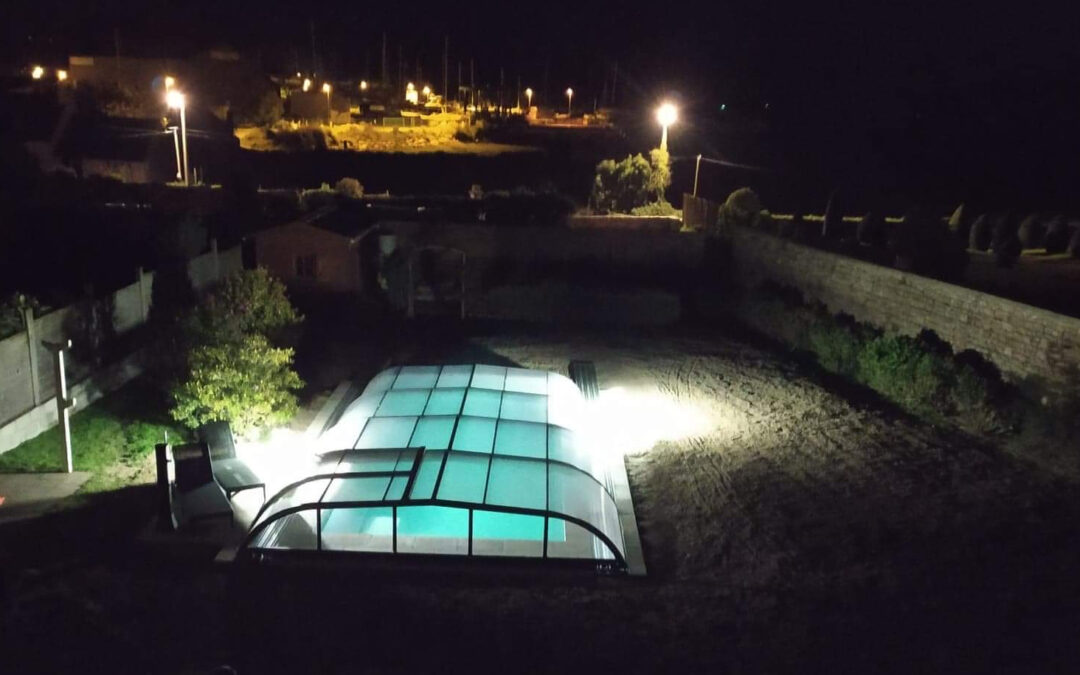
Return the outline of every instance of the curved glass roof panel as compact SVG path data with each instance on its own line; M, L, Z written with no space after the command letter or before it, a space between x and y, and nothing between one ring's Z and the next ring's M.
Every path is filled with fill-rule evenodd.
M585 404L574 382L556 373L488 365L400 366L379 373L321 437L323 464L309 477L271 497L254 521L247 543L248 548L290 549L289 540L303 548L404 553L587 559L625 564L623 535L605 458L589 447L579 430L586 417Z

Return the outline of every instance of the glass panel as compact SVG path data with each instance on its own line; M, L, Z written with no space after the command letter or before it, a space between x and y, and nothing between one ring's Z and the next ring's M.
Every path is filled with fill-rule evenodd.
M416 422L417 417L396 417L380 418L376 417L370 419L355 447L360 448L401 448L407 446Z
M546 504L545 482L547 462L496 456L492 463L485 502L489 504L544 510Z
M588 530L574 523L555 518L548 518L548 541L547 556L553 558L564 558L609 560L615 557L605 543Z
M584 402L576 385L566 377L553 373L549 373L548 389L548 413L547 422L573 430L580 427L583 412Z
M454 426L455 417L421 417L417 423L415 430L409 443L413 447L423 447L427 449L448 449Z
M459 415L462 409L462 402L466 389L437 389L432 391L426 407L424 411L424 415Z
M419 451L415 449L406 449L401 451L399 459L394 470L398 472L411 472L416 456Z
M399 500L403 498L404 492L408 482L408 476L396 476L391 481L387 492L385 496L385 500Z
M613 501L606 491L585 473L573 468L557 464L548 464L549 490L548 509L553 512L573 516L588 523L606 535L617 545L621 546L621 531L618 527L617 510ZM609 518L609 511L615 515ZM612 527L613 522L617 525Z
M434 487L446 452L425 452L416 476L409 498L415 500L432 498Z
M397 378L393 385L393 389L429 389L434 387L438 378L440 366L406 366L401 368Z
M393 416L419 415L423 412L428 399L429 390L393 390L386 393L376 414L378 417Z
M344 454L334 470L335 473L361 472L383 472L394 471L401 453L397 448L390 450L374 450L352 451Z
M528 422L500 420L498 423L494 449L495 454L524 456L545 459L546 451L546 425Z
M542 371L532 370L517 368L508 368L504 390L509 391L546 395L548 390L547 386L548 374Z
M468 509L437 506L409 506L398 508L398 553L429 553L466 555L468 551Z
M452 365L443 367L436 386L439 388L447 388L468 387L472 376L473 366L469 365Z
M327 550L335 550L377 552L393 552L393 524L391 507L366 507L364 508L346 508L326 509L322 511L322 549Z
M584 446L581 436L569 430L554 426L549 426L548 459L565 462L591 474L599 480L603 480L603 471L600 461Z
M540 395L511 392L507 392L503 394L502 405L499 416L504 419L509 419L543 423L547 421L547 404L546 397Z
M373 394L366 394L356 399L348 406L334 426L328 430L320 437L319 442L321 447L328 450L353 448L366 422L378 407L383 395L381 392Z
M461 417L458 421L457 428L451 449L488 453L492 451L496 425L496 420L488 418L470 417Z
M471 387L499 390L503 389L506 373L506 368L500 366L480 365L476 365L471 382Z
M323 499L323 503L338 501L382 501L390 481L390 477L382 476L380 477L363 477L335 478Z
M465 415L469 415L495 418L499 416L499 409L502 392L491 390L470 388L468 392L462 412Z
M253 523L253 527L259 523L272 519L275 514L291 507L311 503L317 503L328 485L331 479L317 479L319 480L308 481L282 492L279 498L271 497L272 501L258 521Z
M314 550L317 545L317 538L315 526L315 510L290 514L272 522L256 536L251 546L255 548Z
M487 456L468 453L451 453L447 459L438 493L438 498L448 500L481 503L484 497L484 491L490 458Z
M473 516L473 554L481 555L541 557L543 552L544 517L536 516L476 510Z
M383 392L389 389L397 376L399 368L395 367L383 371L378 374L369 382L364 391L364 394L377 393Z

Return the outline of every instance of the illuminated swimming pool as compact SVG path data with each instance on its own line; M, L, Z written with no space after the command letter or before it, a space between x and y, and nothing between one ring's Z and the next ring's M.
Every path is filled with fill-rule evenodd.
M365 553L442 555L594 560L616 568L626 567L623 534L605 459L586 446L579 430L588 411L575 383L556 373L487 365L397 366L379 373L319 439L326 451L317 472L287 487L267 501L251 527L245 548L250 551L320 550Z

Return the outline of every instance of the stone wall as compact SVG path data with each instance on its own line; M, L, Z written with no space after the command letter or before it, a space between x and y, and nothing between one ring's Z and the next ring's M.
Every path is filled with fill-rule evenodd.
M974 348L996 364L1008 378L1033 393L1055 400L1078 395L1080 386L1080 320L966 288L796 244L792 241L737 227L730 234L732 245L732 264L736 282L744 288L753 288L768 280L799 290L807 300L821 301L833 312L846 312L857 319L894 332L913 335L925 328L934 331L957 351Z

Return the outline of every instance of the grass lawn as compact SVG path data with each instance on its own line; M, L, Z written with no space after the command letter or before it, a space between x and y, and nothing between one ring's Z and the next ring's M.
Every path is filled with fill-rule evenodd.
M187 431L169 418L167 403L161 393L142 380L135 380L73 415L70 420L75 471L92 471L92 475L80 491L86 493L107 491L128 485L151 481L154 476L153 448L168 431L169 438L179 441L187 438ZM63 471L63 449L60 429L57 425L0 456L0 473Z

